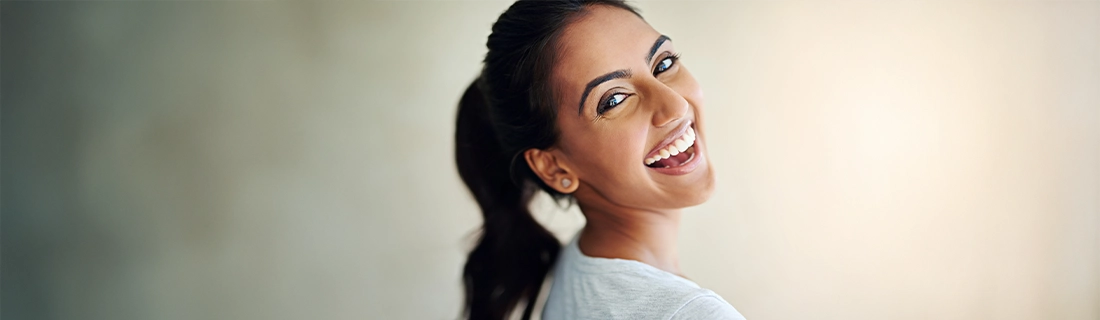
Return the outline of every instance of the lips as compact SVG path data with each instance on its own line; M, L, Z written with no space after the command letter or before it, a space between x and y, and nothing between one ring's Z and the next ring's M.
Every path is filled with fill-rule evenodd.
M654 168L674 168L683 166L695 159L695 151L696 133L692 127L692 122L688 121L681 125L678 129L674 131L659 144L644 158L643 162L647 167Z

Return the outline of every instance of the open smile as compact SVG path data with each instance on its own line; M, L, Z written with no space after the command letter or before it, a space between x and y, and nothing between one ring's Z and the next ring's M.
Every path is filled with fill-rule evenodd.
M660 143L644 158L643 163L649 168L662 173L676 175L685 174L691 172L698 163L700 157L696 157L696 145L697 135L693 127L693 121L687 121L674 131Z

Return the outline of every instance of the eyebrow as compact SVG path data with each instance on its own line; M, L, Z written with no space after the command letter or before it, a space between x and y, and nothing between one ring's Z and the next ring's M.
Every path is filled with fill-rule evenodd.
M624 69L620 69L600 76L594 79L587 84L581 98L578 110L578 115L583 115L584 103L593 88L605 82L616 79L627 78L631 77L631 71Z
M630 71L625 69L620 69L600 76L594 79L587 84L581 98L578 109L578 115L583 115L584 103L593 88L605 82L616 79L629 78L631 75ZM661 35L654 43L646 57L646 64L650 64L657 51L664 42L671 40L667 35Z
M671 40L667 35L661 35L654 43L649 52L646 58L646 62L647 64L651 63L653 57L662 44L666 41Z

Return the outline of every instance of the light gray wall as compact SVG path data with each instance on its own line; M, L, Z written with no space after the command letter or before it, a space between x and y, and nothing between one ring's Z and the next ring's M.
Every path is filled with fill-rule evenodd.
M452 160L453 119L459 95L478 71L490 25L508 1L258 3L257 2L4 2L0 8L2 168L2 319L453 319L461 309L460 272L470 233L479 225L477 208L458 179ZM836 1L638 2L650 24L672 37L706 92L711 153L720 187L709 203L686 210L680 246L685 274L722 295L751 319L1100 319L1100 3L1088 1ZM562 211L540 198L539 216L564 238L584 222L576 210Z

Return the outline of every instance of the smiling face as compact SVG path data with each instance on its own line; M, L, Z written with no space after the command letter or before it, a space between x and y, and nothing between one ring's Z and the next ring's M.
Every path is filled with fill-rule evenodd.
M696 80L679 61L672 41L655 30L640 18L624 9L595 5L564 29L558 41L558 54L551 78L559 102L556 120L560 136L556 145L546 150L528 151L526 155L529 164L546 184L565 193L573 193L582 206L606 206L647 210L675 209L701 204L713 192L714 178L706 152L702 116L702 92ZM578 183L562 184L562 178Z

